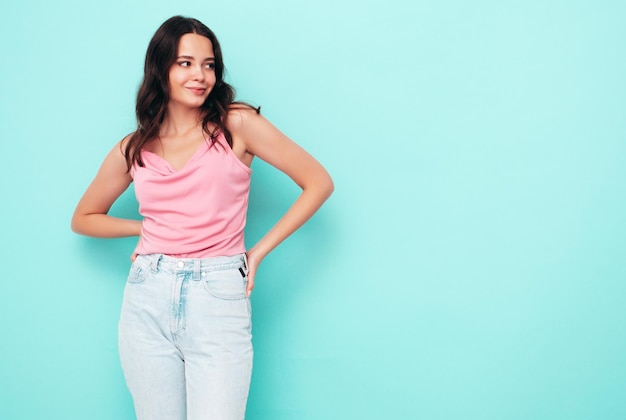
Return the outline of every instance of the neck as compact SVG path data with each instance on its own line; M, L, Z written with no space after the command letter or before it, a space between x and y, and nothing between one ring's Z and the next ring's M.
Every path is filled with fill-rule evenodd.
M198 109L192 109L186 108L182 109L179 107L168 107L168 110L160 129L160 135L165 137L176 136L182 136L202 124L202 118Z

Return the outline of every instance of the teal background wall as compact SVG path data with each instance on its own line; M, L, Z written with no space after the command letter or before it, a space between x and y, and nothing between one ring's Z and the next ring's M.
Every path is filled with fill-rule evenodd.
M161 22L175 13L197 17L215 30L223 45L229 77L242 99L262 105L264 114L327 166L336 181L336 193L314 219L268 257L259 271L254 298L255 369L248 410L248 420L391 419L604 419L626 419L626 329L625 325L626 177L626 3L612 0L340 1L124 1L28 0L1 3L2 64L0 71L2 270L0 316L0 419L134 419L118 360L116 330L121 298L134 239L102 240L79 237L68 229L73 208L111 146L134 128L134 98L148 41ZM247 238L250 245L275 222L299 192L286 177L261 162L255 162ZM114 215L137 217L136 204L131 190L113 208Z

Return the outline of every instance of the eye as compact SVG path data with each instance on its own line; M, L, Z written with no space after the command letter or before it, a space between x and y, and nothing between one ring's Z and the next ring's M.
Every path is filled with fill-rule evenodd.
M178 64L182 67L187 67L191 66L191 62L189 61L179 61Z
M208 63L204 66L208 69L215 69L215 63L213 62L209 63Z

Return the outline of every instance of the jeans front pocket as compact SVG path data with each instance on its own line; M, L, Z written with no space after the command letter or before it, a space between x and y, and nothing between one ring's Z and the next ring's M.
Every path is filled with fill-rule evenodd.
M246 298L245 288L246 288L247 277L243 275L243 271L237 268L228 269L211 271L202 271L202 277L203 285L206 291L213 296L221 299L230 300L237 300Z
M141 264L136 260L132 265L126 282L133 284L138 284L143 283L150 273L150 269L146 267Z

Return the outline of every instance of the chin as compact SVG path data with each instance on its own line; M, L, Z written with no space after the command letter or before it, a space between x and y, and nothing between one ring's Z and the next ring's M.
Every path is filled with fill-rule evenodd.
M206 101L208 97L209 96L202 98L197 98L196 100L192 101L194 107L201 107Z
M189 101L179 102L179 105L190 109L194 109L201 108L205 102L204 100L198 100L196 101Z
M196 101L193 103L189 104L190 106L191 107L196 108L200 108L205 103L204 99L203 101Z

